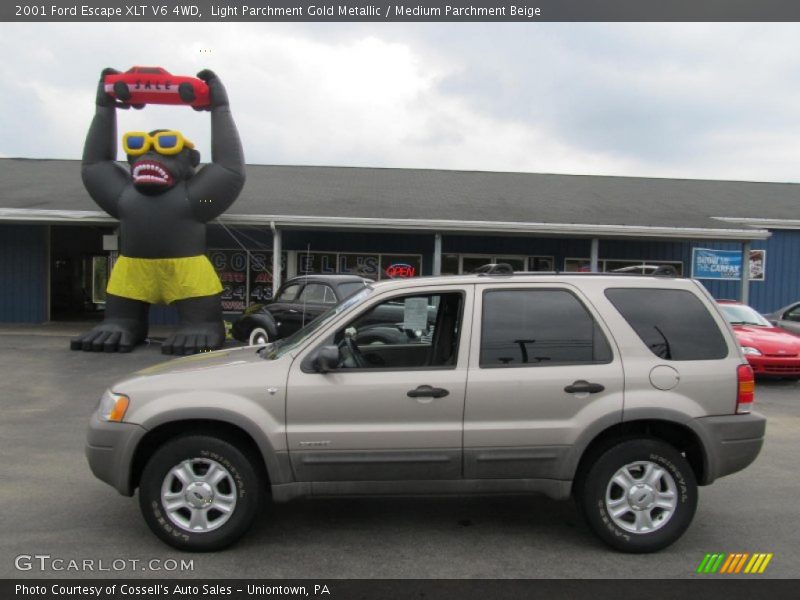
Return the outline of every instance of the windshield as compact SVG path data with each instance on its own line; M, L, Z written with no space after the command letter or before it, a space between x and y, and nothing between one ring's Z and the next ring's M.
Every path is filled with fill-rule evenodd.
M373 292L373 288L365 287L362 291L348 298L341 303L323 313L296 332L288 337L267 345L259 351L260 356L268 360L273 360L282 356L303 344L303 343L321 327L334 318L339 314L352 306L361 302Z
M734 304L721 304L719 305L727 321L734 325L749 325L771 327L771 323L749 306Z

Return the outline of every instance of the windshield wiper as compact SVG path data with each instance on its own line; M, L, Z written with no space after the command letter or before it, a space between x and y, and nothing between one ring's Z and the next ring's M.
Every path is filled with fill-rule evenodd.
M659 352L656 353L659 357L672 360L671 351L671 347L666 336L659 327L654 325L653 327L656 331L661 337L664 343L656 344L651 344L650 347L655 353L655 348L663 346L664 350L663 353Z

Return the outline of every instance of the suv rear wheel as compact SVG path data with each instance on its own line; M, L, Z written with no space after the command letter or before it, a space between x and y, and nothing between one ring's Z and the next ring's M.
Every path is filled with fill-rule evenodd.
M685 458L674 448L663 441L651 438L640 438L620 442L603 452L587 470L583 481L579 483L579 503L592 530L604 541L618 550L635 553L653 552L667 547L679 538L689 526L696 510L698 494L694 473Z
M140 508L148 525L155 534L170 545L183 550L196 551L210 551L222 549L236 541L248 530L256 516L260 505L262 484L250 459L239 448L224 440L204 435L188 435L167 442L156 451L146 465L141 478L139 493Z

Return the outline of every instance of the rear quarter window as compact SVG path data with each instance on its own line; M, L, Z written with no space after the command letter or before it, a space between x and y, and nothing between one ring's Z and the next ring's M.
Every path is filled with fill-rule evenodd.
M722 359L728 356L727 344L717 324L702 301L692 293L686 290L639 288L610 288L605 291L606 296L653 354L664 359L677 361Z

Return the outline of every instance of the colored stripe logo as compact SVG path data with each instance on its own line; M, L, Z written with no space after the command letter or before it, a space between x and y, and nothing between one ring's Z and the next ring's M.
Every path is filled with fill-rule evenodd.
M764 573L773 556L773 553L707 553L697 568L696 572L700 574L760 574Z

